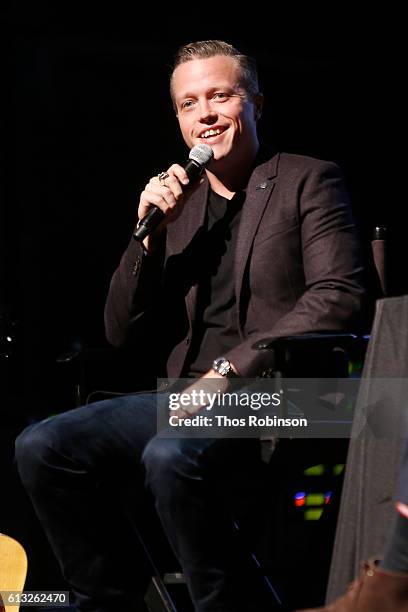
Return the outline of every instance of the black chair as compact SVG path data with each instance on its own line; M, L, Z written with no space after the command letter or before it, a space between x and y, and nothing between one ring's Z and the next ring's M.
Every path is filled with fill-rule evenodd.
M260 553L259 557L266 573L272 576L281 587L287 603L293 608L318 606L323 599L328 576L338 517L344 476L344 467L347 463L349 439L329 439L312 440L288 439L280 440L271 455L268 465L270 487L274 486L275 496L270 508L272 516L281 526L286 524L286 528L271 530L267 544ZM288 416L285 400L287 396L287 379L316 377L357 378L361 375L370 335L361 331L357 333L323 334L310 334L280 338L266 338L254 345L254 349L271 351L273 367L266 374L274 378L283 399L283 415ZM319 526L314 522L307 533L303 533L294 509L290 507L295 491L312 487L331 489L330 503L324 510ZM369 267L372 313L378 298L384 297L389 289L387 285L386 228L376 226L371 246L371 260ZM322 468L322 464L332 468L335 473L323 475L311 482L305 475L313 465ZM310 602L297 597L303 588L304 592L309 591ZM314 554L307 552L319 540L319 553ZM273 571L280 563L285 567L282 576ZM292 575L296 575L296 593L293 597ZM297 565L293 559L293 550L298 552L299 559ZM319 573L314 574L313 561L319 565ZM351 432L353 413L349 417L348 428ZM299 541L303 541L303 552L299 546ZM365 331L370 331L370 322Z
M270 350L273 367L264 374L273 377L282 390L282 398L286 397L284 386L286 378L292 376L330 376L347 377L350 363L362 362L368 337L355 334L329 334L310 334L277 339L265 339L253 347L257 350ZM125 374L134 371L133 358L126 349L101 349L71 350L60 356L58 361L65 369L72 381L72 402L77 406L124 393L134 392L155 387L155 381L146 369L142 383ZM260 498L258 507L280 522L285 519L285 495L288 481L299 482L299 477L309 467L321 462L323 456L329 457L334 464L345 464L348 442L343 440L337 443L321 441L307 447L307 441L284 440L280 442L274 452L270 453L270 445L265 445L265 461L260 478ZM179 599L182 611L187 612L190 603L182 574L176 559L169 549L165 536L161 533L159 547L150 542L146 547L146 553L152 568L152 580L146 595L146 602L152 612L176 611ZM264 516L265 529L260 533L253 530L250 511L235 520L236 532L261 579L271 603L270 609L282 610L286 609L273 583L281 578L275 571L269 553L269 545L276 535ZM377 296L386 292L386 254L385 229L377 227L372 242L372 267L377 284ZM324 561L328 567L337 516L342 480L330 481L335 494L330 513L326 513L325 534L329 534ZM276 495L272 501L269 490L271 481L275 490L282 492L282 497L277 504ZM285 548L285 542L281 541L281 547L276 547L278 551ZM321 591L316 591L315 599L321 596ZM294 599L289 605L297 605ZM155 530L155 539L160 531ZM325 577L319 581L325 584ZM112 371L118 374L112 377Z
M237 537L254 571L258 575L259 583L271 610L285 610L296 605L286 577L279 570L279 565L290 548L280 535L284 533L281 527L277 530L272 525L281 525L291 519L287 512L288 483L300 482L304 471L314 465L322 462L322 457L334 464L344 463L347 450L346 440L328 444L324 441L307 446L307 441L281 440L274 453L270 452L270 442L262 443L264 460L260 467L259 478L244 496L244 500L252 500L251 504L238 510L234 523ZM354 334L313 334L304 336L261 342L256 348L260 350L274 350L274 368L265 374L274 378L283 390L286 377L300 372L304 375L317 376L331 375L346 376L350 361L356 361L364 350L366 340ZM69 371L73 382L72 402L76 405L82 405L124 393L137 392L126 377L121 382L116 376L107 389L107 372L118 371L125 372L131 358L128 352L120 349L71 351L59 356L59 364ZM192 606L181 569L168 544L160 523L149 519L149 524L144 525L142 541L151 571L152 578L146 594L146 602L151 612L188 611ZM337 514L333 503L319 527L326 540L324 561L328 567ZM342 479L338 478L326 484L333 489L333 502L339 502ZM315 595L311 605L320 597L325 584L324 575L314 587ZM297 524L298 541L305 538L304 529ZM304 362L310 362L312 366L305 371ZM317 526L313 524L313 535L318 532ZM314 356L312 363L309 356L312 352ZM253 515L258 517L255 525Z

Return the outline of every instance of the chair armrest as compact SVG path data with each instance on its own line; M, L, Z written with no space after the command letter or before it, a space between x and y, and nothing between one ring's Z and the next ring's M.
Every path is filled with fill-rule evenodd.
M264 338L255 343L252 348L256 350L275 349L285 345L298 343L303 344L308 343L311 345L317 343L328 346L334 343L342 343L345 347L362 337L356 334L348 333L329 333L307 334L303 334L292 336L285 336L278 338Z
M314 333L281 337L264 338L253 345L254 350L271 350L273 367L269 369L265 375L270 376L283 375L291 377L313 377L317 376L330 377L347 377L349 373L349 362L358 364L362 363L368 337L349 332L337 333L328 332L326 333Z
M296 335L277 338L266 338L254 344L252 348L256 350L278 349L299 344L303 345L307 343L310 345L317 344L324 346L329 346L335 344L344 346L346 349L350 344L362 337L352 333L312 333L310 334Z

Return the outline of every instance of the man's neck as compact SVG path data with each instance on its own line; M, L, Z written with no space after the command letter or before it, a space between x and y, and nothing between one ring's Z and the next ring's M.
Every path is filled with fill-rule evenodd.
M252 153L243 160L237 160L233 165L233 171L231 171L231 162L225 163L225 165L221 162L215 164L214 170L205 169L212 190L216 193L225 198L230 199L239 191L245 188L254 167L255 161L258 151L258 146Z
M228 200L232 199L235 194L239 189L237 185L233 185L229 183L226 184L224 180L221 179L216 175L207 170L206 173L212 190L219 195L228 199Z

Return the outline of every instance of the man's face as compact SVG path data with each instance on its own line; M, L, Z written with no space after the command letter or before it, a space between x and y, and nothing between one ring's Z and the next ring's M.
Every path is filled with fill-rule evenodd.
M256 122L260 115L261 95L255 100L250 100L240 81L239 74L239 67L235 59L231 57L219 55L206 59L195 59L179 65L174 72L172 82L172 90L181 132L186 143L189 148L202 143L208 144L214 150L214 160L223 162L229 160L234 161L252 156L258 145L256 130Z

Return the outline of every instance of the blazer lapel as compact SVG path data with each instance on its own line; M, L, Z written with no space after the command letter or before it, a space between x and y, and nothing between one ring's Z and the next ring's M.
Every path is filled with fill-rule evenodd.
M273 180L277 173L279 155L277 154L268 162L257 167L254 171L249 181L246 191L246 199L242 210L240 224L238 233L235 257L235 280L236 300L238 312L238 321L241 322L241 298L244 274L247 265L251 255L252 245L263 215L273 190L275 184Z
M183 211L178 220L173 224L169 226L169 239L173 234L173 229L172 225L177 226L177 230L174 234L178 237L174 241L170 240L171 247L169 252L182 252L190 243L196 234L204 224L205 220L209 187L208 180L205 178L203 185L198 188L187 202ZM194 322L197 302L197 285L193 285L186 295L185 300L190 327L192 327Z
M199 228L203 226L205 219L209 185L205 177L205 182L195 191L186 203L183 211L179 218L173 223L168 226L168 254L171 255L175 253L183 251L191 241Z

